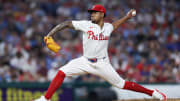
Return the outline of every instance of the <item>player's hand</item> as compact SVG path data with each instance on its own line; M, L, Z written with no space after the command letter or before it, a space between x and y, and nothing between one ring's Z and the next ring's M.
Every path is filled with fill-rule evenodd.
M133 18L132 17L136 16L136 10L135 9L131 9L127 14L128 19L129 18Z
M56 53L60 50L60 46L55 42L51 36L45 36L44 39L44 43L45 41L46 45L48 48L49 49L54 52Z

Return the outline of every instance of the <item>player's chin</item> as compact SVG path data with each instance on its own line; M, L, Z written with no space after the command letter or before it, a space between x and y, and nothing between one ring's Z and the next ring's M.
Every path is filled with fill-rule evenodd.
M91 19L92 23L95 23L96 21L97 20Z
M91 23L95 23L95 21L94 20L90 20L93 22Z

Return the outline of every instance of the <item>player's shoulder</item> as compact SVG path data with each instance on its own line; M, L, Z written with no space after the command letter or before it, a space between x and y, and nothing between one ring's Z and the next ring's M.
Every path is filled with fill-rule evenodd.
M90 24L90 21L86 20L72 20L72 24L75 26L79 26L80 24L81 27L86 26Z
M91 22L93 21L87 20L81 20L84 25L87 26L91 26L95 24Z
M104 22L104 25L107 27L112 27L113 25L112 24L108 22Z
M75 20L73 21L85 23L90 23L90 21L88 20Z

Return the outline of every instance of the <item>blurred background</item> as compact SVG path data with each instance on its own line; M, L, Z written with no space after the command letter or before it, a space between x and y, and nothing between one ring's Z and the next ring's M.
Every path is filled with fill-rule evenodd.
M31 83L36 82L44 83L52 80L59 68L71 60L82 55L81 33L73 30L64 30L56 34L54 37L57 43L60 44L62 48L59 53L55 54L49 51L46 47L43 41L43 37L56 25L68 20L82 20L89 19L89 15L87 9L92 7L95 4L100 4L104 5L107 11L107 16L105 19L106 22L112 22L126 15L127 12L132 8L137 9L137 16L130 20L113 33L109 42L109 50L108 50L111 63L120 76L127 80L134 81L134 82L150 84L155 83L180 83L180 16L180 4L179 0L0 0L0 83L8 83L17 82L15 83L27 82ZM73 83L82 82L89 83L98 82L102 83L106 82L102 79L93 75L85 75L65 79L64 83Z

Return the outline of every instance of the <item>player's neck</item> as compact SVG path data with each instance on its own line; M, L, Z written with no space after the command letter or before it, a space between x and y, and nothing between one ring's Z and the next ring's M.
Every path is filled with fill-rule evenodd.
M104 20L103 19L96 23L97 24L100 26L101 30L102 29L104 25Z

